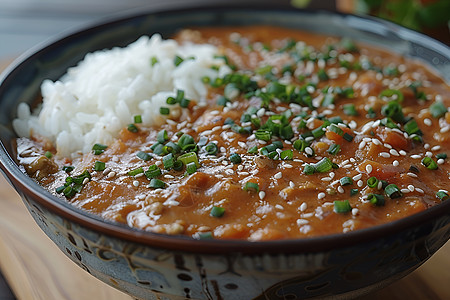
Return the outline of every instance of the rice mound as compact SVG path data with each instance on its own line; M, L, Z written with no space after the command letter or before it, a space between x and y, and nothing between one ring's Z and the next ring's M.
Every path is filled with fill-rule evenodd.
M181 45L174 40L163 40L160 35L156 34L151 37L143 36L125 48L116 48L90 53L76 66L71 68L58 81L44 80L41 86L43 100L41 106L31 113L29 106L22 102L18 107L18 118L13 121L13 127L19 136L41 135L50 139L56 147L58 155L69 157L89 152L95 143L109 144L121 129L132 123L134 115L141 115L143 124L150 126L163 124L167 118L176 118L181 112L179 105L166 105L166 99L170 96L176 96L176 90L184 90L186 98L194 100L200 105L204 104L207 90L201 79L205 76L213 78L229 73L229 69L222 60L214 57L218 52L217 48L211 45L186 43ZM161 115L159 110L161 106L170 107L170 116ZM177 55L186 60L175 67L174 59ZM220 66L219 72L212 70L211 65ZM158 60L152 65L152 57Z

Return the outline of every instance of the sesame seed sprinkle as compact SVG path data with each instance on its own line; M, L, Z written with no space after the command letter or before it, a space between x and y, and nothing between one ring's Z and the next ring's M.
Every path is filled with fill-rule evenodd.
M293 188L291 189L295 188L295 184L291 181L289 183L290 188Z
M365 184L364 183L362 180L358 180L357 182L357 186L360 187L361 187Z
M165 177L163 178L170 179L174 179L175 177L169 174L167 174L163 176Z
M367 173L370 174L373 170L373 169L372 165L368 164L367 164L365 168Z
M355 216L359 214L359 209L357 208L352 208L352 211L351 212L353 216Z
M417 154L409 156L414 159L420 159L421 157L421 155L415 155Z
M410 192L410 190L406 188L404 188L400 190L403 194L406 194Z
M324 192L320 192L317 197L319 200L325 198L326 194Z
M140 183L138 182L140 181L134 180L133 182L133 186L138 187Z
M430 126L432 125L432 121L428 118L425 118L423 121L425 125Z
M381 190L383 185L383 182L381 181L379 181L377 187L378 190Z
M308 207L306 202L303 202L300 207L300 211L302 212L306 211L307 207Z
M87 184L89 182L89 178L84 178L82 184Z
M358 174L352 177L352 179L356 181L361 179L362 175L361 173Z
M342 186L338 186L337 190L338 190L339 193L344 193L345 191L343 187Z
M407 151L401 150L399 152L400 155L405 156L406 156L407 153L405 152Z
M380 155L379 156L386 158L390 158L390 154L386 152L382 152L378 154Z
M108 172L107 178L109 179L115 176L117 174L113 171L112 170L109 174Z
M417 188L416 186L415 190L420 193L423 194L424 194L424 192L421 188Z
M260 191L258 194L258 195L261 200L265 198L266 193L264 191Z
M435 145L437 146L433 146L431 149L431 151L437 151L441 149L441 146L439 145Z
M321 181L328 182L332 180L332 178L330 177L324 177L320 179L323 180Z
M415 189L416 188L412 185L408 185L408 187L407 187L409 191L413 192Z
M394 164L392 165L396 167L399 166L399 162L396 160L394 160L392 164Z
M441 158L437 160L437 164L441 165L444 164L445 160L444 162L444 159Z
M274 177L276 179L281 179L282 178L282 174L283 173L279 172L275 174Z
M411 177L416 178L418 177L415 173L409 172L406 174Z

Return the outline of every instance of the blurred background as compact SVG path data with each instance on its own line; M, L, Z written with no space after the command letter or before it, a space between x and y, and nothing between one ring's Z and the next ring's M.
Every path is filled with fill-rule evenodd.
M75 1L63 0L0 0L0 58L16 57L28 49L49 38L75 28L96 22L122 12L156 6L175 6L188 1L181 0L79 0ZM418 31L422 31L439 39L445 43L450 44L449 22L450 18L450 0L301 0L272 0L272 2L289 4L299 7L326 9L361 14L370 14L391 20ZM240 3L248 2L256 4L263 2L271 2L266 0L252 1L241 0ZM196 0L188 2L204 3L212 3L207 0Z

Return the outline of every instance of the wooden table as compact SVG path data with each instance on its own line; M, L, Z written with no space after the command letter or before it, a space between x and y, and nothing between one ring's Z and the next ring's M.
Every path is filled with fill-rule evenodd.
M98 280L80 268L67 258L40 229L35 223L16 192L6 181L4 177L0 174L0 268L16 296L20 300L72 300L86 299L107 300L131 300L132 298ZM388 287L360 299L373 300L378 299L391 300L398 299L421 300L425 299L434 300L445 300L450 299L450 242L448 242L438 252L421 267L406 277ZM0 70L7 64L0 61Z

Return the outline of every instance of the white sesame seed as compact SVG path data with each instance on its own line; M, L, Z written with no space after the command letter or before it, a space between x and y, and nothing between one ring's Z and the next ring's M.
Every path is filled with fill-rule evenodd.
M261 200L264 199L265 195L266 195L264 191L260 191L258 195Z
M222 126L222 130L227 130L231 128L231 125L230 124L226 124Z
M320 192L317 197L319 200L324 198L326 195L325 193L321 192Z
M162 165L163 164L162 161L157 161L154 163L158 166Z
M407 187L410 192L413 192L415 189L416 188L412 185L408 185L408 187Z
M393 148L390 144L386 143L384 143L384 146L389 149L392 149Z
M234 170L230 169L226 169L225 172L227 175L231 175L234 174Z
M358 180L357 182L357 186L360 187L362 187L364 183L362 180Z
M174 179L175 177L169 174L167 174L163 176L165 177L163 178L170 179Z
M238 143L239 146L245 149L247 148L247 146L244 142L240 141Z
M352 130L356 129L357 125L357 124L353 119L352 122L351 120L349 124L348 124L351 130L352 128Z
M258 113L256 113L258 117L260 117L264 116L264 115L266 111L265 112L265 108L261 108L256 112Z
M432 157L433 156L432 152L428 151L427 151L425 155L429 157Z
M238 165L237 169L238 171L242 171L244 167L243 165Z
M400 190L403 194L406 194L410 192L410 190L406 188L407 189L404 188Z
M296 223L298 224L296 225L302 226L300 225L305 225L309 223L309 221L304 219L297 219Z
M416 178L418 177L415 173L409 172L406 174L411 177Z
M450 129L450 125L448 125L444 127L441 127L440 132L441 133L445 133L449 131Z
M274 177L276 179L281 179L282 178L282 174L283 173L279 172L275 174Z
M313 152L312 148L308 147L306 147L305 150L306 154L311 155L313 154Z
M372 125L371 127L374 128L378 127L380 125L381 121L380 120L376 120Z
M220 147L220 151L221 153L225 153L226 152L226 148L224 147Z
M302 212L306 211L307 207L307 203L305 202L303 202L300 206L300 211Z
M366 146L366 142L364 141L360 142L360 143L358 147L360 150L364 148Z
M407 151L401 150L399 152L400 155L405 156L406 156L407 153L405 152Z
M429 149L430 147L431 146L427 143L425 144L424 145L424 149Z
M209 113L212 115L218 115L220 112L218 110L214 110Z
M352 208L352 211L351 212L353 216L355 216L359 214L359 209L357 208Z
M338 190L339 193L344 193L345 192L342 186L338 186L337 190Z
M332 178L330 177L324 177L320 179L323 180L321 181L328 182L332 180Z
M356 181L361 179L362 175L361 173L358 174L352 177L353 180Z
M82 184L84 185L88 183L89 182L89 178L84 178Z
M350 168L354 167L350 164L348 164L342 167L343 168Z
M372 138L372 142L376 145L381 145L382 144L381 141L375 138Z
M314 140L315 138L312 136L308 137L306 137L305 140L306 142L310 142Z
M291 189L295 188L295 184L291 181L289 183L290 188L293 188Z
M415 190L420 193L423 194L424 194L424 192L421 188L417 188L416 186Z
M109 167L107 168L103 171L103 175L107 175L111 170Z
M112 170L109 174L108 172L107 178L109 179L115 176L117 174L113 171Z
M288 163L284 164L284 167L287 168L292 168L294 167L290 164L286 164Z
M133 182L133 186L138 187L140 183L138 182L140 181L134 180Z
M437 164L441 165L444 164L445 160L444 162L444 159L441 158L437 160Z
M366 168L366 171L369 175L373 170L373 169L372 165L368 164L367 163L365 170Z
M396 167L399 166L399 162L396 160L394 160L392 164L394 164L392 165Z
M249 174L249 172L238 172L236 173L240 176L248 176Z
M441 146L439 145L435 145L437 146L433 146L431 149L431 151L437 151L441 149Z
M414 159L420 159L421 157L421 155L411 155L410 157Z
M386 152L382 152L378 154L380 155L379 156L386 158L390 158L390 154Z
M426 118L423 120L425 125L430 126L432 125L432 121L428 118Z

